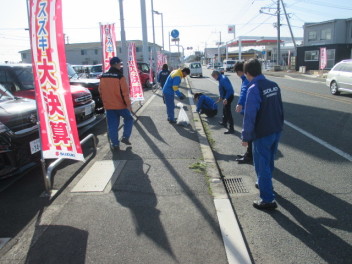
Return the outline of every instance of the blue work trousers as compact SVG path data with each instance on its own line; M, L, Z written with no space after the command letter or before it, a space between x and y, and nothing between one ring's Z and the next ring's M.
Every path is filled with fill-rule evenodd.
M131 136L133 124L133 118L130 111L127 109L123 109L119 110L106 110L106 115L108 127L108 132L112 146L118 146L119 144L118 134L118 130L120 122L120 117L123 117L124 121L124 124L123 137L129 139L130 135Z
M258 184L260 192L260 197L263 202L272 202L275 198L273 190L272 179L272 175L274 168L274 160L276 152L277 152L278 144L280 138L281 132L278 132L262 138L259 138L253 141L253 157L255 169L258 180Z
M174 94L164 94L164 98L167 110L167 114L169 122L171 120L175 120L174 111L175 107L174 98Z

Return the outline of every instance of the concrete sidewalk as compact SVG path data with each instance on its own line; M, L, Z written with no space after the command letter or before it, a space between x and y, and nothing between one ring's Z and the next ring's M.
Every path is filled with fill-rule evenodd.
M138 119L135 123L131 137L132 147L122 145L119 152L111 153L105 134L99 138L98 153L91 162L93 166L87 166L57 198L39 215L37 220L15 239L4 254L0 258L0 263L147 263L228 263L214 203L202 163L203 158L188 99L182 102L191 121L191 125L187 128L167 123L165 106L159 91L142 109L138 114ZM110 175L107 184L99 186L106 175ZM95 181L89 183L91 176Z

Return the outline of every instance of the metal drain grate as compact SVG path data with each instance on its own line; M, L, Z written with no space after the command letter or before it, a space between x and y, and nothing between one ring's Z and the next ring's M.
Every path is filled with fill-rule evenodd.
M224 178L223 181L225 185L225 187L229 194L242 193L247 193L249 192L245 187L243 183L242 178Z

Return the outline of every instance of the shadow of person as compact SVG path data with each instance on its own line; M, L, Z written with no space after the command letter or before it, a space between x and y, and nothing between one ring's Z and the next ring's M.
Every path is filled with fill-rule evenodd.
M276 199L280 205L290 213L299 224L291 220L286 216L281 213L272 214L272 217L286 230L299 239L318 254L329 263L350 263L352 252L352 246L331 231L326 227L345 231L351 234L352 230L352 216L350 212L352 212L352 205L349 203L329 193L279 170L276 170L274 178L289 188L295 193L309 202L332 216L332 218L318 217L309 215L304 212L296 205L278 194L276 194Z
M152 187L150 179L148 174L152 165L144 163L143 159L138 155L132 152L132 148L128 147L125 151L119 151L119 159L129 158L122 173L114 185L113 190L117 202L130 210L136 230L136 234L139 236L144 235L154 242L159 247L169 254L173 259L177 261L172 249L164 228L160 218L160 211L156 208L158 203L156 195Z
M68 263L85 264L88 236L88 231L78 229L69 226L53 225L48 226L44 225L36 226L36 230L33 236L29 252L25 261L26 264L31 264L46 263L57 264ZM42 234L38 236L39 233L43 233Z
M138 119L138 121L142 123L142 124L147 130L150 134L160 141L168 145L166 142L162 137L159 132L154 122L151 118L150 116L139 116Z

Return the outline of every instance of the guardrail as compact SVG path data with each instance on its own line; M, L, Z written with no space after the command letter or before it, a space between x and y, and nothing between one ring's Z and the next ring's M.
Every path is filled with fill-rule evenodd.
M59 158L49 165L49 166L46 170L45 162L46 161L42 159L41 161L43 173L45 188L46 193L50 195L50 194L52 187L52 174L53 170L65 160L64 158ZM94 148L96 152L97 148L97 140L94 134L90 134L83 139L80 142L81 145L85 144L88 140L92 139L94 144Z

